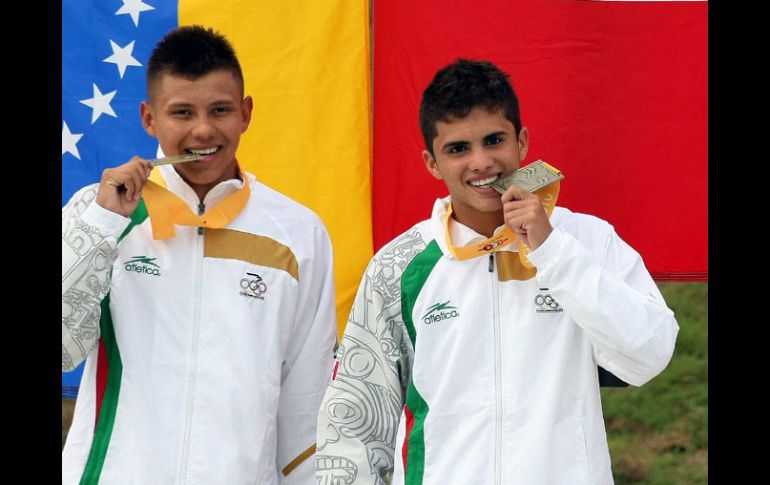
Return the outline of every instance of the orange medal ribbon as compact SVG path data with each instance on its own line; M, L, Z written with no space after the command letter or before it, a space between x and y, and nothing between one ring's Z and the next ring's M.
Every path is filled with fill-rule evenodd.
M153 170L147 183L142 190L142 196L145 201L152 228L153 236L155 240L169 239L175 236L174 224L199 227L218 228L224 227L241 212L250 196L250 186L248 177L243 176L244 186L227 196L210 208L203 215L196 215L185 202L166 188L163 179Z
M457 260L466 260L492 253L513 242L517 239L518 235L505 225L491 237L483 241L466 246L457 247L452 244L449 229L449 223L452 212L451 202L444 216L445 242L450 252ZM561 183L557 181L534 192L539 198L548 216L550 217L556 204ZM534 267L526 257L531 250L521 239L519 243L520 251L518 252L520 260L523 266L530 269Z

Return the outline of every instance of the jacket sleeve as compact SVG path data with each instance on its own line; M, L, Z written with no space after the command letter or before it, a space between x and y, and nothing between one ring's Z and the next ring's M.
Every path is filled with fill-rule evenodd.
M404 404L409 380L413 350L401 316L400 268L394 258L386 258L389 263L370 262L360 284L336 358L332 380L325 394L318 417L318 449L316 476L318 485L331 485L339 483L384 485L389 482L394 466L394 449L399 422Z
M620 238L609 224L602 222L590 237L597 249L592 251L570 234L556 227L544 243L528 256L538 269L536 277L539 283L550 290L551 294L576 323L583 329L591 342L595 362L631 385L640 386L661 372L671 359L679 327L672 312L667 306L638 253Z
M299 294L295 319L283 363L279 404L277 416L277 470L281 485L314 483L314 459L316 422L318 409L325 389L332 364L336 335L335 293L333 275L333 259L330 239L320 220L316 218L311 225L313 233L312 252L300 257L299 266Z
M62 371L71 371L85 359L97 344L99 336L100 303L107 293L110 285L111 268L118 254L117 245L119 236L128 224L130 219L102 208L95 201L98 185L90 185L78 191L62 209Z

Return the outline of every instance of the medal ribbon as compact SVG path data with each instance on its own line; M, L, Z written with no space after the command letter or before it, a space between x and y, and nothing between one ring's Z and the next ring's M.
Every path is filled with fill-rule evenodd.
M452 210L451 203L444 216L445 242L451 254L458 260L466 260L492 253L513 242L517 239L518 235L506 225L491 237L483 241L465 246L456 247L452 243L450 235L449 226ZM534 192L539 198L549 218L556 204L561 182L557 181ZM518 252L521 263L527 268L534 268L527 258L527 256L531 250L521 239L519 243L520 251Z
M202 215L196 215L184 201L168 190L162 177L154 169L142 191L142 196L145 201L152 228L153 236L155 240L169 239L175 236L174 224L198 227L221 228L225 226L241 212L250 196L250 186L248 177L243 176L243 187L230 194L211 207Z

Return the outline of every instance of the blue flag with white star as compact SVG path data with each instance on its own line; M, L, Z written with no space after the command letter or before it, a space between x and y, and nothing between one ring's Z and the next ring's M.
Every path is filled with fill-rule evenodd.
M98 181L104 169L123 164L136 154L151 159L157 154L158 142L142 129L139 111L140 102L146 98L145 77L146 64L153 47L167 32L178 25L177 2L157 0L62 0L62 206L81 187ZM76 397L83 369L83 363L76 370L62 374L62 396Z

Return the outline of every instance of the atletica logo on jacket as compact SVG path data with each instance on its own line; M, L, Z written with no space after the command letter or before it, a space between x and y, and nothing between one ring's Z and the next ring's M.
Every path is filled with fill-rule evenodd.
M426 313L422 318L423 322L427 325L458 317L459 313L456 307L450 305L450 301L442 303L437 303L430 307Z
M160 270L160 266L154 262L157 258L152 258L145 256L134 256L131 260L126 262L124 267L126 271L155 276L161 276Z

